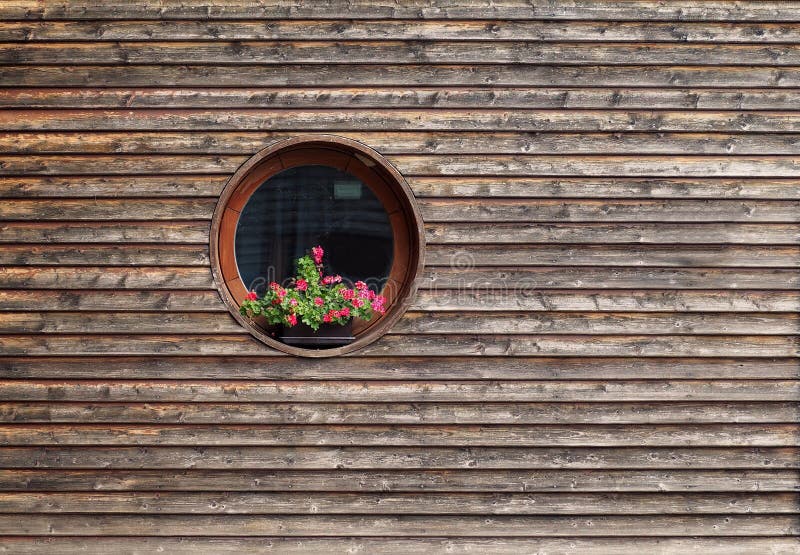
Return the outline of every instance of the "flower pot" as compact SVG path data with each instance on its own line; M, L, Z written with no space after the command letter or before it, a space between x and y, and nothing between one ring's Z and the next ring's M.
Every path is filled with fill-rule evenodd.
M286 344L306 348L326 348L346 345L350 343L355 339L352 334L353 324L352 318L347 323L343 325L328 323L321 324L317 332L307 325L301 322L294 326L283 326L279 336L280 340Z

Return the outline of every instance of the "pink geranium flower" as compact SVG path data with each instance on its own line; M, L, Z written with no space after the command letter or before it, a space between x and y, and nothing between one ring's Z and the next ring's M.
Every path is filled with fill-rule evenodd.
M246 296L246 299L250 301L258 300L257 299L258 297L255 291L249 291Z
M324 251L321 246L317 246L312 248L312 254L315 264L319 265L322 263L322 259L324 254Z
M306 291L308 287L308 283L306 280L302 279L298 279L296 282L296 286L297 290L302 291Z
M295 326L297 323L297 319L296 315L294 313L290 314L286 317L286 319L287 323L291 326Z
M322 306L324 303L323 299L319 297L315 297L314 300L314 304L317 306Z

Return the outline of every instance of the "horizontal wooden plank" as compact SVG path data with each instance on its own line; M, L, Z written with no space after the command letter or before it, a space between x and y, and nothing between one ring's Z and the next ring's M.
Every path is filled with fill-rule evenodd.
M130 88L121 83L116 87L91 88L29 87L0 88L0 108L36 108L178 108L296 108L421 108L494 108L621 109L763 110L796 110L800 92L796 89L780 90L742 87L735 90L695 88L639 88L633 83L627 88L614 83L611 88L581 88L582 82L570 87L531 88L527 86L496 88L482 84L445 89L421 85L411 88L402 83L390 87L345 85L341 88L318 88L305 83L298 87L279 87L259 86L250 88L234 87L216 88L205 82L202 88L160 88L151 82L147 88ZM192 24L182 20L180 27ZM348 24L342 20L337 26Z
M0 203L0 217L4 220L21 220L38 222L44 220L142 220L210 220L217 202L217 198L194 198L182 199L172 198L168 199L160 198L148 200L136 199L109 199L88 201L81 199L15 199Z
M240 471L206 470L172 471L145 470L129 471L107 470L39 470L15 469L0 471L0 491L231 491L333 491L484 492L682 492L690 491L733 492L792 492L798 489L798 472L794 470L662 470L492 470L393 470L389 471L333 470L247 470Z
M108 380L119 379L163 380L178 379L248 380L253 379L284 380L312 379L349 380L535 380L548 379L571 380L591 380L601 376L607 381L625 379L659 379L751 380L760 379L793 380L798 378L797 360L790 358L645 358L517 357L489 356L478 361L471 357L437 357L433 363L426 357L401 356L383 356L325 360L295 357L276 359L269 357L184 357L180 356L108 357L103 359L103 377ZM0 376L4 379L98 379L96 357L57 357L52 355L38 356L29 354L18 357L3 356L0 360Z
M455 266L430 268L420 277L419 284L422 289L443 289L475 288L485 290L518 290L578 288L585 289L639 288L644 290L661 289L749 289L800 290L800 276L795 269L744 268L717 269L713 268L615 267L557 267L479 268L470 269ZM78 289L154 289L158 290L187 289L214 289L212 274L206 267L152 267L30 266L20 267L2 266L0 270L0 283L4 288L55 289L63 290Z
M227 308L222 302L217 291L199 290L179 290L169 291L135 290L98 291L84 290L63 290L47 292L47 306L53 310L92 310L117 312L124 311L175 311L226 312ZM42 292L33 290L0 290L0 310L34 310L42 305ZM762 299L757 295L751 298L745 296L740 302L751 307L747 310L754 310L757 306L751 305L754 301L765 307L772 306L791 311L790 306L794 306L793 297L777 293L774 306L770 300ZM737 303L732 298L730 303ZM772 294L766 297L771 300ZM797 302L800 304L800 294Z
M559 311L623 311L730 312L800 312L800 294L793 292L772 291L766 292L742 290L732 291L686 291L592 290L564 291L542 290L535 291L517 290L434 290L418 290L412 308L416 310L461 311L479 310L484 311L542 310ZM23 292L7 291L0 293L0 309L14 309L7 303ZM81 295L75 302L69 291L63 294L71 303L63 309L79 309L90 302ZM28 311L40 306L39 292L31 291L23 293L36 295L36 301L22 305ZM106 294L106 307L112 302L115 307L114 299Z
M210 131L261 131L293 133L300 131L373 132L428 131L454 132L458 131L543 132L604 132L627 133L635 132L754 133L787 133L800 131L800 113L793 111L770 111L748 112L739 110L717 111L592 110L558 109L493 109L489 103L480 110L460 109L317 109L134 109L113 109L97 110L77 109L5 110L0 113L0 130L36 132L53 131ZM217 172L202 172L198 169L195 173L217 173L233 165L233 171L245 160L234 156L217 161ZM398 166L411 171L410 160L420 165L419 156L396 159ZM11 156L7 162L10 168L15 159ZM34 159L40 165L49 159ZM0 67L0 75L9 69ZM64 156L63 163L73 158ZM140 164L153 157L144 157ZM83 158L87 160L113 158Z
M795 155L800 153L800 139L793 133L712 133L626 132L622 133L568 132L512 132L432 131L368 132L347 131L348 137L365 143L385 154L645 154L696 155L700 154L755 155ZM109 154L200 154L249 155L276 141L290 138L292 133L251 131L131 132L95 132L89 135L78 131L46 131L42 132L0 132L0 152L11 154Z
M434 245L427 247L426 263L431 266L444 266L463 271L482 266L623 266L647 267L660 266L685 267L730 267L792 268L800 266L800 246L721 245L686 246L680 245L562 245L524 244L511 246L487 245ZM9 245L0 250L0 263L8 265L73 265L190 266L209 266L208 249L206 245L178 245L90 244Z
M765 223L769 221L800 222L800 201L732 200L621 200L605 201L601 200L499 199L476 202L472 199L426 199L419 203L426 223L437 222L491 222L495 223L514 222L546 222L562 224L568 222L648 221L675 222L728 221ZM44 202L32 200L28 203ZM51 201L54 206L60 203ZM10 202L12 211L14 202Z
M96 289L140 289L144 288L161 289L191 288L200 289L214 289L214 283L210 270L205 267L103 267L99 268L66 266L56 267L19 267L1 266L0 271L0 284L5 288L61 289L87 288Z
M432 333L513 334L675 334L713 334L790 335L800 330L800 314L697 314L675 313L572 313L530 312L522 314L517 312L488 314L479 312L410 312L391 329L395 333L422 334ZM108 331L116 329L113 322L105 322L99 317L95 328L95 317L87 318L85 313L5 313L8 323L0 326L0 331L18 333L35 331L52 332L73 331L71 317L74 317L75 332L101 332L105 324ZM141 334L147 329L148 320L141 317ZM171 318L164 318L165 330L169 328ZM196 316L187 316L188 323L200 318ZM133 325L127 332L136 331Z
M513 223L468 224L457 223L432 223L425 226L426 240L429 244L498 243L597 243L600 236L603 243L678 243L757 244L788 245L800 243L800 228L795 224L681 223L611 223L551 223L539 224ZM0 222L0 243L208 243L209 222L121 222L115 221L87 222ZM682 218L682 207L678 206L672 211L666 206L663 218ZM766 210L758 212L757 219L772 218L778 216L768 206ZM717 219L727 215L713 209L708 211ZM578 214L590 206L582 205L574 208ZM537 209L546 207L534 206L532 219L536 218ZM747 217L733 214L732 219ZM517 209L513 217L519 218ZM651 216L643 209L645 217ZM640 212L631 217L639 218Z
M94 493L0 493L0 509L4 513L99 513L164 514L367 514L379 512L386 514L481 514L489 515L582 514L723 514L796 513L800 495L792 493L661 493L657 494L623 493L572 494L568 493L461 493L453 494L383 493L372 494L326 493L244 493L144 492L130 493L98 492Z
M761 555L767 551L776 555L793 555L800 546L800 539L785 536L757 537L623 538L585 538L578 537L548 538L464 538L460 537L436 538L287 538L271 537L268 541L262 538L132 537L93 537L88 543L85 538L59 537L16 537L3 537L3 544L16 554L24 555L49 551L67 555L105 555L110 552L164 552L180 555L192 555L205 552L224 554L238 554L244 550L254 555L272 554L277 551L289 555L332 552L363 552L378 555L394 555L398 553L456 554L479 553L490 555L505 555L509 553L550 552L589 555L637 555L644 550L653 553L701 552L708 555L729 555L733 550L742 555Z
M470 197L489 198L493 197L586 198L624 198L629 200L640 198L777 199L789 199L800 198L800 188L797 181L784 178L767 179L753 178L742 179L708 178L648 178L614 177L597 179L589 178L547 178L420 176L409 178L409 182L418 197ZM49 178L28 178L26 185L11 183L35 195L59 195L50 188L37 187L37 180ZM4 179L0 177L0 191L7 190ZM69 182L62 185L69 187Z
M800 65L800 44L705 44L678 42L674 44L646 42L633 43L532 42L494 39L465 42L448 40L401 41L395 40L314 40L298 41L228 40L176 42L170 36L166 41L152 42L54 42L0 43L0 64L30 65L53 64L66 65L119 64L162 64L167 65L210 64L252 65L317 64L327 66L374 63L377 58L388 64L504 64L621 65L768 66L772 67Z
M461 222L522 223L543 222L551 225L578 222L655 222L696 223L703 222L776 223L800 223L800 200L743 200L677 199L643 200L539 199L495 199L476 203L474 199L423 199L419 201L419 207L426 222ZM29 228L42 225L41 220L113 221L116 225L119 220L151 222L155 220L210 220L217 199L194 198L180 199L97 199L90 201L78 199L15 199L7 200L0 205L0 218L7 221L24 220ZM156 226L160 224L149 223L140 225Z
M570 246L554 245L427 245L425 263L430 266L443 266L462 271L482 266L501 266L505 269L526 266L627 266L648 267L652 266L689 267L729 267L790 268L800 266L800 248L792 246L730 245L676 246L638 245L578 245ZM528 285L517 283L517 287ZM161 262L167 264L167 259Z
M222 470L260 469L265 470L381 470L437 469L466 470L553 469L593 470L604 469L618 476L625 474L614 470L626 469L639 471L645 469L701 471L713 469L728 470L730 475L759 469L762 477L768 476L766 470L796 469L800 464L800 450L796 448L750 447L713 448L709 447L468 447L409 447L339 446L288 447L252 446L218 447L212 445L196 446L50 446L36 447L0 447L0 468L35 469L104 469L109 477L112 469L138 469L167 470L171 469ZM209 482L211 490L231 483L215 485ZM48 471L42 470L35 476L46 477ZM97 489L118 489L121 484L116 482L114 487ZM620 489L615 483L609 490ZM162 482L157 488L166 489ZM749 493L759 488L756 484ZM688 471L683 476L692 477Z
M653 155L621 156L591 155L579 156L541 155L393 155L388 158L401 172L410 175L487 176L565 176L720 177L800 177L800 158L784 156L657 156ZM206 173L232 174L248 158L243 156L203 155L83 155L39 156L18 154L5 156L0 174L9 176L24 175L74 175L173 173L178 174Z
M795 535L800 529L795 516L774 515L768 516L733 515L717 516L620 516L595 516L587 522L585 518L562 516L494 516L490 518L470 515L454 516L433 515L371 516L356 515L316 516L295 515L263 516L227 515L223 518L199 515L46 515L28 514L23 520L17 515L0 515L0 533L5 535L102 536L128 535L134 530L146 530L150 536L239 536L244 535L267 536L453 536L640 536L645 533L656 536L674 536L680 534L696 536L738 536Z
M18 221L13 223L0 221L0 243L96 243L209 243L209 221L181 222L168 221L156 222L127 222L121 223L117 221L103 222L76 222Z
M121 245L113 244L98 244L4 245L0 252L0 264L13 265L50 265L55 264L78 265L84 264L91 265L129 265L206 266L210 265L207 245L163 245L159 244L137 245Z
M67 197L77 198L128 197L218 197L228 177L223 175L193 175L189 176L173 175L165 176L137 175L135 176L118 176L0 177L0 197L6 198ZM791 188L786 188L790 195Z
M520 291L456 290L434 290L418 290L411 306L411 310L430 311L574 311L699 312L800 312L800 292L743 290L730 291L630 290L561 290ZM51 311L112 311L223 312L227 310L216 291L194 290L159 291L155 290L62 290L47 293L47 309ZM42 308L42 292L35 290L0 290L0 311L36 311Z
M453 335L387 335L351 356L427 356L432 357L455 356L535 356L690 357L800 357L800 338L793 336L699 336L666 335L657 337L642 335L608 336L566 335L493 335L489 336ZM233 355L284 356L245 334L185 335L40 335L0 335L0 348L4 354L12 356L29 355L71 356L80 355L124 356L129 355Z
M622 267L613 268L591 267L569 268L521 267L483 268L470 268L476 261L463 251L461 256L445 262L446 266L427 269L420 280L420 287L434 289L467 289L532 291L540 289L583 288L603 289L610 288L636 288L645 290L663 288L688 289L711 289L766 288L778 290L791 290L800 288L800 277L795 270L785 270L765 268L755 269L739 268L722 270L711 268L685 268L681 269L653 267L635 269ZM4 276L0 268L0 277Z
M516 244L523 243L568 243L577 244L602 242L606 244L619 243L729 244L800 244L800 227L796 224L779 224L679 223L675 224L657 223L636 224L628 223L581 223L575 224L553 223L449 223L432 223L425 225L427 244L504 243ZM500 208L484 202L473 204L482 209L483 217L492 218L492 208ZM668 209L661 214L665 219L680 218L681 207L676 207L674 212ZM698 220L709 213L721 219L730 214L711 209L698 216ZM646 208L632 217L646 219L652 216ZM0 224L0 240L4 240L7 229L12 226ZM566 207L565 219L577 216ZM538 217L538 206L532 210L532 221ZM43 234L32 234L25 236L34 239ZM437 208L437 212L444 218L444 211ZM97 233L97 228L92 228L88 234ZM456 212L449 217L460 217ZM136 237L132 232L127 235ZM516 212L517 205L511 211Z
M363 64L320 66L298 64L277 66L220 66L198 65L173 66L153 65L119 66L0 66L0 84L5 87L144 87L157 83L161 87L204 87L211 84L216 87L301 87L311 82L317 87L459 86L577 87L589 84L599 87L727 88L797 88L800 84L800 67L706 66L617 66L611 65L579 66L519 64L494 65L474 64L455 65Z
M667 21L794 21L798 19L792 2L777 0L760 1L740 0L733 4L720 0L707 0L696 6L688 6L676 0L667 0L656 6L643 0L604 0L600 2L575 2L547 5L533 5L523 0L507 0L503 2L476 6L470 2L447 0L407 0L400 5L386 0L331 0L320 6L293 6L279 0L260 0L256 3L244 0L239 0L212 7L176 0L163 0L156 6L115 2L98 4L89 2L57 2L43 4L35 0L7 0L0 10L0 18L16 20L109 19L113 20L136 19L152 20L173 19L227 20L271 18L276 19L387 19L405 18L432 19L541 19L572 20L577 19Z
M555 223L534 224L522 223L448 223L425 224L426 242L431 244L496 243L597 243L600 236L603 243L761 244L788 245L800 243L800 226L792 224L687 223ZM53 221L0 221L0 243L192 243L203 244L209 242L209 223L205 221L153 221L141 222L97 221L75 222ZM788 219L795 216L779 216L771 205L764 210L754 210L757 219L784 217ZM668 207L664 212L664 219L679 218L691 208L677 205L672 212ZM587 212L594 218L589 205L575 207L576 215L570 216L580 218ZM533 206L531 220L541 216L537 212L546 211L547 206ZM706 210L721 219L730 212ZM490 215L488 209L483 217L496 217L501 208L494 205L497 211ZM520 218L518 207L512 206L513 218ZM645 218L652 217L646 207L642 212ZM740 214L733 214L730 219L748 217ZM620 212L630 207L621 205ZM635 213L632 218L639 218L640 213ZM744 210L752 208L748 203Z
M563 425L550 424L532 425L317 425L304 424L250 425L237 424L193 425L20 424L0 425L0 437L5 445L33 446L40 445L83 445L87 444L120 445L320 445L423 446L428 445L453 446L623 446L794 447L800 445L799 426L795 424L727 424Z
M671 424L679 423L706 424L729 422L759 424L796 422L800 417L796 394L791 403L744 403L662 403L528 403L458 402L442 404L428 403L289 403L149 403L145 404L40 402L36 403L0 402L0 423L55 423L59 424L92 422L99 424L259 424L447 424L451 425L474 424Z
M722 335L793 335L800 326L800 314L734 313L555 312L520 312L408 312L392 329L392 333L419 334L626 334L646 335L693 334ZM113 334L120 333L150 334L167 333L183 334L194 333L211 334L219 332L228 334L247 333L247 330L226 313L167 312L114 312L108 307L103 312L42 312L40 306L31 311L21 312L5 312L0 320L0 334L55 333Z
M736 199L800 199L800 180L785 178L630 178L530 178L508 177L465 177L443 176L433 177L409 176L407 180L418 197L456 197L503 198L526 197L553 198L612 198L639 199L655 198ZM51 198L156 197L217 197L228 177L221 175L197 175L189 176L177 175L163 176L141 175L117 176L56 176L0 177L0 197L8 198L43 197Z
M614 381L608 380L560 381L554 380L476 381L377 381L373 380L299 381L190 380L160 381L115 380L106 378L86 381L50 380L46 381L18 380L0 382L0 398L6 401L121 403L151 403L166 402L189 403L413 403L542 402L663 402L704 402L735 401L740 402L795 401L800 390L800 382L789 380L645 380ZM675 405L671 403L661 409L652 409L669 411ZM448 410L462 410L456 405Z
M0 23L0 41L146 41L295 40L391 40L395 41L448 40L466 41L501 40L548 42L574 41L591 42L772 43L800 43L800 29L796 23L770 23L698 21L647 22L571 21L567 23L554 20L473 20L437 21L418 19L370 21L332 20L298 20L280 19L265 23L257 21L157 21L7 21Z

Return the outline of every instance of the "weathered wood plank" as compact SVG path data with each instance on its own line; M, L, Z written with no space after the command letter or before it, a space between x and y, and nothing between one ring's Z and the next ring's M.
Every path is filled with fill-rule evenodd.
M800 367L794 358L665 358L489 357L477 361L470 357L438 357L433 365L428 358L401 355L322 360L292 357L279 360L262 357L183 357L179 356L113 357L103 359L103 376L107 379L169 380L174 379L247 380L251 379L288 380L308 379L315 380L533 380L549 379L570 380L590 380L602 376L607 381L625 379L654 379L755 380L759 379L792 380L800 378ZM15 358L7 356L0 358L0 376L5 379L97 379L96 357L62 357L29 355Z
M680 178L647 178L611 177L599 179L585 178L550 178L420 176L409 178L409 182L418 197L477 197L482 198L501 197L580 198L627 199L649 198L768 199L789 199L800 198L800 187L796 180L782 178L768 179ZM26 190L30 189L41 195L59 195L51 190L40 187L34 188L35 180L49 178L33 178ZM4 180L0 177L0 191L4 191Z
M657 337L638 335L612 336L558 336L496 335L492 336L422 335L415 336L387 335L361 350L352 357L367 356L561 356L716 357L800 357L800 338L793 336L689 336L667 335ZM163 335L0 335L0 347L3 353L10 356L41 355L63 356L84 355L122 356L131 355L221 355L234 356L249 355L286 357L245 334L187 335Z
M603 289L612 288L634 288L646 290L664 288L687 289L712 289L765 288L779 290L799 289L800 277L795 270L785 270L764 268L751 270L744 268L721 270L712 268L680 269L657 267L635 269L620 267L612 269L593 267L570 268L534 267L470 268L470 259L458 257L451 261L460 263L441 267L431 268L421 276L420 287L431 289L467 289L532 291L540 289L581 288Z
M175 109L198 108L346 108L350 110L357 108L485 108L490 105L496 108L619 109L766 110L796 110L800 94L796 89L779 90L741 87L735 90L694 88L669 89L659 88L627 88L614 84L612 89L606 88L551 87L547 88L512 87L496 88L477 85L445 89L427 86L408 87L401 84L391 87L346 85L346 88L317 88L307 84L299 88L261 86L249 88L236 87L216 88L205 83L202 88L128 88L123 86L98 88L26 87L0 88L0 107L29 109L34 108L170 108ZM192 23L183 21L181 26Z
M639 245L611 246L601 245L550 246L533 244L529 245L428 245L426 252L426 264L433 266L443 266L462 271L481 266L502 266L506 269L527 266L636 266L640 267L659 266L688 267L779 267L792 268L800 265L800 248L792 246L750 246L728 245L688 246L681 245L671 246Z
M800 477L797 470L662 470L497 470L490 472L479 470L396 470L390 471L352 470L252 470L231 472L222 470L159 471L155 470L120 471L116 470L15 470L0 470L0 491L227 491L232 492L297 491L458 492L704 492L792 492L797 490Z
M721 469L746 473L754 469L770 470L795 469L800 465L800 450L796 448L746 447L713 448L665 447L468 447L376 447L372 446L346 447L315 446L309 447L230 446L226 447L204 446L85 446L0 447L0 468L34 469L123 469L127 470L150 469L239 470L243 469L280 470L407 470L411 469L498 470L521 469L536 470L553 469L594 470L647 469L698 470ZM37 476L47 475L41 471Z
M6 401L121 403L125 402L146 403L160 402L197 403L389 403L393 402L422 403L476 403L482 400L487 403L506 402L607 402L735 402L795 401L800 391L800 382L792 380L634 380L534 381L530 380L500 381L381 381L369 380L305 381L183 380L173 381L95 380L73 382L60 380L41 381L25 380L0 382L0 398ZM660 410L666 410L675 405L671 403ZM456 405L450 410L461 410Z
M791 403L738 403L663 402L655 403L518 403L470 402L469 398L451 403L315 403L174 403L120 404L116 401L110 403L44 402L33 403L11 402L0 403L0 423L54 423L58 424L91 422L99 424L247 424L447 424L451 425L472 424L665 424L687 423L696 424L743 423L758 424L796 422L800 417L796 394Z
M425 228L427 244L502 243L597 243L600 236L605 243L766 244L800 244L800 227L796 224L680 223L614 223L552 223L536 224L516 223L512 224L498 223L483 224L451 223L427 223ZM108 221L70 222L26 221L0 222L0 242L9 243L209 243L209 225L208 221L188 222L163 221L159 222L130 222ZM769 205L766 210L757 211L756 219L776 217ZM678 206L675 215L669 210L665 210L665 218L680 218L686 207ZM709 210L721 219L725 214ZM577 208L576 213L589 207L585 205ZM651 216L644 209L645 217Z
M174 289L178 288L211 289L215 288L211 271L205 267L83 267L65 266L35 267L29 266L21 267L1 266L0 271L0 285L5 288L60 289L81 289L85 288L96 289Z
M308 424L254 425L237 424L193 425L16 424L0 426L0 438L5 445L33 446L58 444L63 445L95 444L114 445L327 445L486 446L623 446L794 447L800 445L799 426L795 424L694 424L554 425L312 425Z
M800 292L739 290L734 291L626 290L550 290L530 291L446 290L418 290L410 309L422 311L586 311L604 312L613 311L662 312L800 312ZM159 291L154 290L62 290L47 293L47 309L54 311L114 311L223 312L227 310L216 291L192 290ZM35 290L0 290L0 311L35 311L42 308L42 292Z
M83 265L142 265L157 266L161 265L172 266L206 266L210 265L207 245L161 245L125 245L105 244L4 245L0 251L0 264L13 265Z
M623 266L725 267L794 268L800 266L800 247L791 246L737 245L713 245L695 246L671 245L560 245L526 244L511 246L481 245L434 245L428 245L426 262L432 266L445 266L463 271L479 266ZM54 244L50 245L9 245L0 250L0 262L9 265L78 265L185 266L209 266L208 249L205 245Z
M506 64L619 65L660 66L664 65L778 67L800 65L800 45L786 43L766 45L757 44L643 43L603 43L561 42L555 43L499 40L457 41L432 41L364 40L330 41L310 40L295 42L286 40L264 41L218 39L214 41L104 42L56 42L0 43L0 64L29 65L54 64L69 66L100 64L132 65L149 64L175 65L198 64L225 64L247 66L257 65L261 66L295 64L330 66L374 63L377 58L388 64Z
M800 290L800 276L795 269L741 268L717 269L713 268L613 267L557 267L485 268L437 267L428 269L420 278L419 284L422 289L457 289L462 288L488 290L502 289L523 291L543 289L601 289L636 288L645 290L662 289L717 289L760 288L776 290ZM202 267L107 267L76 266L18 267L2 266L0 270L0 283L4 288L47 289L122 289L154 289L158 290L185 289L214 289L211 271Z
M776 555L793 555L800 546L800 539L789 537L757 537L625 538L588 538L574 537L552 538L472 538L450 537L445 539L433 538L290 538L271 537L267 540L262 538L130 537L94 537L90 539L63 537L15 537L3 537L0 548L20 555L37 554L43 551L55 552L65 555L105 555L110 552L164 552L179 555L195 555L199 553L240 554L243 550L254 555L272 554L278 552L290 555L332 552L361 552L379 555L395 555L399 553L453 554L478 553L489 555L506 555L510 553L550 552L587 555L636 555L644 551L660 555L675 553L698 552L710 555L729 555L733 552L743 555L763 555L766 551Z
M164 20L156 22L148 21L6 21L0 23L0 41L147 41L294 40L411 40L457 40L461 41L500 40L547 42L578 41L593 42L770 43L800 43L800 26L794 22L769 23L698 21L675 21L669 22L647 21L612 22L608 21L506 20L479 20L435 21L418 19L373 21L367 20L296 20L282 19L265 22L244 20L233 22L218 20L211 22L200 20L176 21Z
M543 222L562 225L575 222L678 222L683 223L714 222L764 223L800 223L800 200L680 199L639 200L547 199L532 198L520 199L493 199L477 203L472 199L420 199L419 206L426 223L465 222L520 223ZM40 222L44 220L111 220L147 221L162 220L210 220L217 200L204 198L174 199L97 199L90 202L77 199L31 199L13 198L0 204L0 219Z
M691 334L724 335L793 335L800 327L800 314L742 313L716 313L574 312L513 312L505 313L463 312L408 312L392 329L393 333L416 334L624 334L648 335ZM246 329L227 314L198 312L129 312L117 313L107 309L97 312L40 312L41 306L31 311L21 312L4 312L0 323L0 334L50 333L84 333L88 334L123 333L150 334L167 333L180 334L247 333Z
M19 221L15 222L0 222L0 242L7 243L108 243L208 243L210 225L207 221L193 222L169 222L171 221L134 223L128 222L74 222Z
M800 243L800 226L796 224L774 224L680 223L676 224L586 223L574 224L560 223L449 223L432 223L425 225L427 244L504 243L545 243L550 244L565 243L578 244L602 242L606 244L623 243L719 244L757 244L788 245ZM483 217L495 217L488 214L494 209L486 203L473 203L483 209ZM721 220L726 214L707 209L704 214L712 213ZM6 235L5 231L9 226L0 224L0 241ZM661 214L667 219L680 216L670 211ZM646 218L651 217L646 209L636 215L637 219L642 215ZM536 219L537 206L533 211L532 219ZM437 210L441 217L445 217L442 211ZM575 217L573 213L563 219ZM35 239L42 234L37 234L30 238ZM455 213L451 217L460 217ZM675 211L681 213L680 207Z
M569 176L714 177L800 177L800 158L789 156L662 156L648 155L626 156L589 155L581 156L535 155L492 155L470 156L444 155L393 155L388 158L401 171L410 175L495 176ZM80 175L172 173L176 174L209 173L231 174L248 158L243 156L201 155L62 155L40 156L16 154L5 156L0 168L0 174L8 176L28 175Z
M134 176L118 176L0 177L0 197L8 198L63 197L79 198L126 197L218 197L228 177L223 175L194 175L188 176L174 175L166 176L136 175ZM791 186L785 190L791 195ZM132 198L127 202L136 202ZM759 189L758 184L753 189Z
M409 312L391 329L395 333L422 334L434 333L511 334L668 334L672 333L695 334L713 334L790 335L800 330L800 314L697 314L675 313L562 313L544 312L512 313L450 312ZM105 322L100 318L95 326L95 318L87 318L85 313L25 313L7 313L8 325L0 325L0 331L18 333L34 331L53 332L100 332L105 324L108 330L116 329L113 322ZM148 319L142 318L141 333L147 329ZM170 317L164 320L165 331L169 329ZM198 316L187 316L187 324ZM71 322L70 314L74 314L74 329Z
M508 177L461 177L445 176L433 177L409 176L408 181L418 197L509 197L633 199L646 198L746 199L800 199L800 181L786 178L744 178L738 179L712 178L530 178ZM198 174L189 176L176 175L166 176L137 175L125 176L40 176L0 177L0 196L7 198L45 197L49 198L158 197L217 197L228 177Z
M588 2L582 1L545 5L533 5L522 0L509 0L476 6L474 2L462 2L450 0L408 0L399 5L385 0L329 0L323 4L295 6L278 0L238 0L221 5L211 6L177 0L162 0L157 6L122 2L105 2L101 4L82 1L57 1L44 4L35 0L7 0L0 11L0 18L13 20L108 19L114 20L135 19L153 20L172 19L226 20L231 19L400 19L543 19L570 20L699 21L794 21L798 19L793 2L774 0L765 1L741 0L734 3L717 0L705 1L695 6L672 0L661 2L657 7L643 0Z
M575 536L640 536L646 533L653 536L674 536L680 534L696 536L737 536L796 535L800 529L795 515L747 516L734 515L714 516L677 515L639 516L595 516L588 522L580 517L558 516L510 516L500 515L489 518L471 515L454 516L432 515L373 516L355 515L317 516L295 515L263 516L227 515L223 518L199 515L90 515L28 514L23 520L17 515L0 515L0 533L20 535L81 536L126 535L132 530L147 530L148 535L157 536L195 535L200 536L408 536Z
M301 87L313 82L315 87L432 86L573 87L589 83L598 87L719 88L797 88L800 84L800 67L702 66L616 66L612 65L578 66L519 64L491 65L410 65L406 64L382 65L365 64L320 66L297 64L278 66L220 66L198 65L172 66L150 65L122 66L0 66L0 85L7 87L146 87L157 83L161 87L204 87L211 84L216 87Z
M571 132L604 132L627 133L637 132L752 133L797 132L800 128L800 114L796 111L767 111L751 112L738 110L718 111L591 110L559 109L494 109L490 103L478 111L466 109L290 109L119 109L89 110L83 109L5 110L0 113L0 130L36 132L53 131L264 131L296 134L300 131L367 131L378 132L421 131ZM231 156L217 161L218 171L234 163L237 168L246 158ZM117 156L86 157L85 160L123 158L131 162L137 158ZM397 158L406 161L405 166L420 157ZM0 67L0 75L9 69ZM707 171L706 177L715 175ZM64 156L63 161L73 158Z
M88 290L62 290L47 292L47 308L54 310L90 310L118 312L123 311L171 311L188 312L196 311L205 312L226 312L227 308L222 302L217 291L191 290L160 291L138 290L92 291ZM42 305L42 292L33 290L0 290L0 310L35 310ZM758 307L752 303L765 307L772 305L771 295L766 295L767 299L757 297L741 299L742 304L750 306L749 310L754 310ZM788 307L794 305L792 298L777 294L775 307L787 310L794 310ZM797 302L800 304L800 294ZM732 303L737 302L731 298Z
M800 139L793 133L670 133L626 132L622 133L558 132L496 132L490 133L466 131L454 132L444 131L422 132L409 131L391 132L369 132L347 131L348 137L365 143L385 154L661 154L679 155L716 154L741 155L795 155L800 153ZM42 132L0 132L0 152L11 154L107 154L111 152L121 154L200 154L249 155L276 141L291 138L291 133L251 131L131 132L95 132L90 135L79 131L46 131Z
M128 199L106 199L89 202L85 200L65 199L54 200L48 199L26 199L16 198L0 203L0 217L4 220L20 220L38 222L44 220L145 220L210 220L217 202L216 198L184 198Z
M495 199L476 202L471 199L426 199L420 202L420 207L426 222L491 222L495 223L512 222L548 222L561 224L569 222L647 221L696 223L701 221L746 222L800 222L800 201L684 200L577 200L531 199ZM50 201L57 207L59 203Z
M723 514L796 513L800 495L792 493L663 493L659 494L621 493L578 494L562 493L508 493L498 494L488 493L428 494L406 493L351 494L347 493L199 493L189 492L129 493L99 492L95 493L0 493L0 509L4 513L90 513L179 514L355 514L363 513L406 514L484 514L488 515L583 514Z

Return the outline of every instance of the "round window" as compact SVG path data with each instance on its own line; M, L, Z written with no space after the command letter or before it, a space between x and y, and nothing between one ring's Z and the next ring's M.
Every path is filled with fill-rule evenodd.
M353 140L330 136L305 136L279 142L254 155L231 178L222 193L212 220L210 248L214 277L223 299L235 318L260 340L281 351L302 356L332 356L354 351L383 335L407 308L413 294L416 277L422 266L424 243L422 223L411 192L401 175L379 153Z

